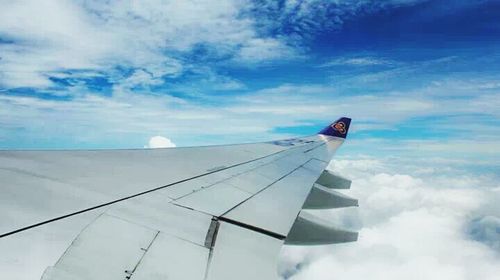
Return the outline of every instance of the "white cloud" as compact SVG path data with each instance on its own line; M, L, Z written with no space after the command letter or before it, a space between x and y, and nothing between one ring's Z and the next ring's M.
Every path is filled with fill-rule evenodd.
M290 47L283 44L280 40L272 38L268 38L264 39L259 38L249 40L243 44L236 58L237 61L242 62L248 63L252 64L271 60L293 58L298 57L298 55L294 49Z
M232 57L238 57L239 63L251 63L293 56L294 50L283 40L260 34L254 28L255 19L242 16L241 12L246 3L242 1L162 1L150 0L138 2L104 1L63 1L50 0L42 2L30 1L3 1L0 13L0 35L13 43L0 45L1 61L0 85L7 87L25 87L46 88L53 85L49 77L67 70L89 70L105 72L115 78L115 83L120 83L120 77L116 75L116 67L139 69L151 77L137 77L140 83L148 82L157 83L162 76L174 76L183 72L190 64L179 59L179 54L189 53L195 45L206 45L217 54Z
M63 91L49 93L68 97L71 101L57 101L6 95L0 97L0 120L2 127L13 129L3 133L2 138L17 137L15 133L24 133L20 138L37 139L38 135L64 135L75 137L85 131L84 141L101 137L115 138L117 133L130 133L142 139L158 131L164 131L176 139L183 135L184 145L201 144L193 141L190 128L201 123L211 128L200 133L226 136L225 141L249 141L286 136L272 132L277 127L288 127L303 124L305 119L326 122L339 115L347 115L355 118L354 131L392 128L397 124L409 119L432 116L436 117L431 128L467 135L472 132L482 136L488 135L491 139L482 139L485 144L472 149L484 152L496 148L496 124L480 125L470 122L467 115L461 124L453 120L440 122L439 116L485 114L498 118L498 92L493 92L498 81L493 78L482 84L475 80L462 81L456 86L456 81L438 82L412 91L375 93L362 91L353 95L344 93L335 83L313 84L285 84L236 97L223 95L206 99L200 92L211 90L248 90L241 81L222 76L209 66L199 67L190 64L172 53L179 54L201 45L216 56L229 57L229 61L249 64L277 59L297 57L296 49L291 48L287 38L267 35L256 27L263 18L259 16L253 17L243 13L248 2L242 1L151 1L132 2L102 1L69 2L49 0L43 3L32 1L4 2L0 11L0 32L5 39L15 43L0 44L0 84L7 87L28 86L46 88L53 85L50 77L77 78L108 77L114 84L109 97L93 96L83 84L77 81ZM199 83L187 84L180 90L198 97L197 101L169 96L167 90L148 91L148 86L159 86L165 76L175 77L185 71L204 73ZM296 17L307 17L309 9L320 9L324 3L315 8L316 1L289 2L284 5L292 10L300 4ZM360 56L343 60L355 65L385 63L384 59L368 56ZM439 63L447 64L454 57L449 57L407 67L407 71L430 68ZM441 144L427 141L421 145L429 152L447 149ZM449 92L457 93L456 87L468 91L459 98L449 99ZM447 153L456 148L467 148L469 142L465 141L449 147ZM127 76L116 69L118 65L128 70ZM397 5L414 1L391 1ZM348 1L335 1L342 5L353 4ZM141 147L143 143L138 141L134 144ZM80 70L68 73L67 69Z
M169 148L176 147L176 145L169 139L165 137L161 136L154 136L149 139L148 144L144 147L147 148Z
M396 63L392 61L375 57L352 57L350 58L338 58L325 63L321 65L320 66L320 67L343 66L364 66L387 65L392 65Z
M16 138L39 139L41 135L57 135L78 138L85 142L104 142L124 136L143 139L159 131L166 133L184 145L257 141L288 136L274 132L275 127L292 127L320 121L327 123L337 116L344 115L354 118L353 132L395 129L396 125L411 119L434 117L432 121L420 121L407 128L429 134L447 132L454 134L448 139L439 141L432 139L419 139L418 134L412 139L353 139L348 143L354 147L363 147L367 150L376 145L378 151L394 153L408 153L414 155L438 156L443 153L457 159L464 156L497 155L498 131L496 123L497 111L491 101L491 106L483 106L487 101L495 98L498 94L478 92L458 98L440 98L439 93L448 90L439 86L435 89L416 90L403 94L399 92L389 92L381 96L370 94L347 95L338 91L334 85L324 84L311 84L307 85L287 84L237 96L223 95L209 98L207 104L159 93L149 94L135 94L130 89L135 85L154 83L155 78L147 71L137 70L129 78L113 88L114 94L109 97L80 93L78 88L70 101L60 101L21 96L0 95L0 122L4 124L4 138ZM215 75L212 80L219 81L220 88L238 88L244 86L236 81L220 78ZM209 129L193 131L190 127L197 127L201 124ZM480 120L469 114L486 114ZM475 140L463 140L474 134ZM193 138L192 133L205 136ZM135 142L135 146L142 147L143 143ZM15 127L24 127L20 131Z
M422 169L425 161L415 162L409 166L403 167L405 160L364 158L366 159L341 159L333 162L333 169L353 179L353 185L348 194L361 200L359 209L322 211L317 215L322 215L340 226L360 229L360 237L358 242L345 244L319 247L289 247L284 249L281 272L290 279L298 280L307 279L437 279L441 280L456 279L496 279L500 272L500 260L498 224L499 217L491 205L500 202L500 194L497 180L490 181L475 174L452 169L445 171L438 168L424 176L418 175L417 169ZM453 183L458 175L469 180L467 184L457 185Z
M61 0L33 1L24 0L20 1L2 1L0 13L0 35L10 43L0 45L1 61L0 85L6 87L23 87L46 88L54 85L49 77L70 70L94 71L103 72L114 77L115 84L121 82L115 67L139 69L151 74L153 85L163 76L176 76L192 66L181 57L188 53L196 46L205 46L214 57L223 57L239 65L253 65L268 61L301 58L302 42L296 35L283 34L282 29L291 24L302 33L313 30L322 24L335 28L342 25L344 19L355 16L361 11L374 11L384 8L410 4L417 1L391 1L383 5L371 0L358 3L350 1L335 1L331 3L316 1L287 1L281 10L274 2L256 4L250 1L208 1L204 0L174 1L147 0L143 1L67 1ZM346 62L353 64L381 63L371 58L355 58ZM73 78L79 74L73 73Z

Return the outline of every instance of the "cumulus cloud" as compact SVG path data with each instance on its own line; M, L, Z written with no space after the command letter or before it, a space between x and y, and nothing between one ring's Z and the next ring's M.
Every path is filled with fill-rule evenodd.
M149 139L148 144L144 147L147 148L169 148L176 147L176 145L169 139L165 137L161 136L154 136Z
M491 203L500 201L497 178L480 178L472 173L465 173L458 169L444 171L439 168L423 176L411 171L423 168L422 162L415 162L403 168L397 166L402 164L395 159L358 158L334 160L333 169L353 179L352 190L348 191L350 195L359 199L361 206L357 209L322 211L316 214L329 219L335 224L360 231L359 241L355 243L318 247L291 247L285 248L280 272L288 279L300 280L305 279L456 279L496 279L500 272L500 256L498 252L498 242L500 235L498 228L499 213L491 210ZM457 174L470 179L468 183L457 185L453 183Z

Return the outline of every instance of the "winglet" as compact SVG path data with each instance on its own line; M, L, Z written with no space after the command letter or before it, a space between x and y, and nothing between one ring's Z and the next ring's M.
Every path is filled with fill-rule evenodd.
M351 120L351 119L346 117L342 117L330 125L319 132L319 134L320 134L337 137L342 138L346 138L349 128Z

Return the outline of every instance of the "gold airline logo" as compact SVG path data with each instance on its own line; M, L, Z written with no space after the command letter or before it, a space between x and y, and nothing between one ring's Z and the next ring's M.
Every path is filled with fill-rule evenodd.
M346 134L346 126L344 122L338 122L331 125L332 128L342 134Z

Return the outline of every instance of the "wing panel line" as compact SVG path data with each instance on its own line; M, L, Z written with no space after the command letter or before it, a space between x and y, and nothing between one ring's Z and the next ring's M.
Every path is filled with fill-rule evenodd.
M236 164L220 169L198 175L188 178L166 185L158 187L135 194L94 206L64 215L47 220L24 227L11 231L6 233L0 234L0 238L6 237L14 234L46 224L50 223L73 216L104 207L123 201L140 196L163 189L171 186L177 184L212 174L225 170L252 162L272 156L301 147L300 145L296 147L292 147L288 149L283 150L264 156L247 161Z
M277 180L271 183L271 184L260 190L251 196L237 204L222 214L219 218L225 215L242 204L246 202L272 186L300 168L305 164L312 160L310 159L304 163L295 168L281 177Z
M283 240L287 237L282 235L268 230L243 223L230 219L221 216L221 217L218 218L218 220L232 224L243 228L248 229L265 235L281 240Z

